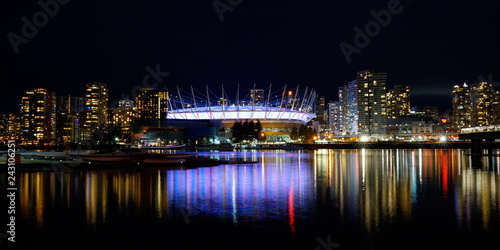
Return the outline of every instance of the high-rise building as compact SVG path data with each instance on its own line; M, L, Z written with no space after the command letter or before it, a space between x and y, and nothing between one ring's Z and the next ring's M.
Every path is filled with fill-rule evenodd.
M470 92L472 111L472 126L483 126L490 125L494 124L495 116L494 107L493 105L495 101L495 91L491 82L482 81L472 85Z
M143 88L137 91L135 102L135 106L137 118L148 119L165 119L167 114L168 108L168 100L169 96L167 91L152 89L154 88Z
M475 126L484 126L496 124L500 124L500 90L498 83L494 83L485 81L481 81L471 85L464 84L462 85L455 85L452 92L452 106L453 118L452 123L454 127L459 129L461 128Z
M358 132L358 120L359 116L358 114L357 91L357 84L356 79L352 81L348 82L348 84L343 86L339 88L339 120L340 131L342 135L356 135Z
M386 72L377 72L370 70L364 70L357 73L356 80L351 81L343 87L339 88L339 113L341 116L339 124L342 135L375 136L382 136L386 134L386 122L387 118L386 103Z
M10 114L4 114L0 115L0 140L4 142L8 140L17 140L19 139L20 131L21 131L20 126L19 114L12 113Z
M80 112L85 111L86 100L85 97L82 97L67 95L65 96L56 96L56 102L57 110L58 110L65 113L75 114Z
M55 93L49 90L40 87L39 89L29 90L22 98L20 114L21 140L21 144L26 145L48 146L56 144L56 137L55 133L56 129L56 102Z
M358 88L357 97L359 117L358 123L359 134L371 136L374 135L386 135L386 121L387 117L386 108L386 82L387 74L384 72L376 72L371 70L359 71L356 79Z
M316 120L319 120L321 124L322 123L327 123L328 121L328 112L326 104L326 99L324 95L321 95L317 97L316 106Z
M114 138L117 144L125 145L131 143L132 121L134 117L134 102L130 100L119 100L118 108L111 108L111 124L114 128L116 138Z
M264 105L264 89L250 89L250 95L251 105L257 106L261 106Z
M98 82L93 81L86 84L86 94L85 111L83 111L83 121L81 121L81 127L80 140L90 140L92 134L96 131L101 131L105 129L108 125L108 89L106 84Z
M340 106L339 102L329 102L328 105L328 121L330 132L336 135L342 134L341 133L341 127L340 120L341 122L340 110Z
M85 111L85 97L79 97L68 95L66 96L56 96L56 111L57 109L56 118L56 136L58 145L70 145L77 142L79 137L79 126L78 113Z
M387 112L387 116L392 119L404 117L410 115L411 108L410 103L410 86L404 85L395 85L394 88L388 91L386 96Z

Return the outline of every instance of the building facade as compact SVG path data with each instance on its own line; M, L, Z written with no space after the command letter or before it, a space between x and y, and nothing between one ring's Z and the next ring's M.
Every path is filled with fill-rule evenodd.
M151 88L144 88L137 91L136 95L135 104L135 110L137 118L144 119L165 119L167 114L168 106L168 101L169 95L167 91L159 90Z
M357 91L358 113L359 117L358 122L358 134L372 136L377 135L381 136L386 134L386 121L387 117L386 108L386 84L387 74L384 72L377 72L370 70L367 70L358 72L357 79Z
M80 134L80 141L86 140L90 140L92 134L96 131L101 131L105 129L109 124L108 103L108 88L106 84L98 82L93 81L86 84L86 94L85 111L82 112L83 115L81 116L82 120L80 120L81 125Z
M115 132L115 140L117 144L122 145L126 145L131 143L132 126L132 122L134 117L134 102L130 100L119 100L117 108L111 108L110 111L111 117L110 122Z
M406 85L395 85L394 88L388 91L386 96L387 112L387 117L392 119L404 117L410 115L411 108L410 101L410 86Z
M21 143L22 145L45 146L52 146L56 144L56 100L55 93L49 90L42 88L26 91L26 95L22 97L20 115Z
M339 102L329 102L328 105L328 120L329 128L330 132L334 135L340 135L341 133L341 125L340 121L341 121L340 107Z
M65 146L73 144L78 142L79 138L79 125L78 113L85 111L85 97L79 97L67 95L68 96L56 96L56 133L57 145Z
M469 127L494 125L495 124L500 124L500 86L496 83L483 81L470 85L465 84L461 85L455 85L452 92L452 123L453 127L459 129Z

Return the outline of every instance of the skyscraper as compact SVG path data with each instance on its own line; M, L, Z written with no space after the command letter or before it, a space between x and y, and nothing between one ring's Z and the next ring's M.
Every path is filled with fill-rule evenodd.
M330 132L338 136L341 132L340 122L341 120L340 111L340 107L339 102L329 102L328 105L328 121Z
M137 118L148 119L165 119L167 114L168 106L168 98L169 96L167 91L158 90L151 88L143 88L137 91L137 93L135 101L135 105Z
M125 145L131 142L132 120L134 116L134 102L130 100L119 100L118 107L116 108L111 108L111 120L110 122L113 127L114 125L116 138L114 138L117 144Z
M357 94L358 90L357 86L357 82L358 81L354 80L339 89L339 105L342 107L339 107L339 113L342 115L340 124L343 135L356 135L358 132L358 122L359 118L358 105L358 98Z
M85 97L79 97L68 95L66 96L56 96L56 108L57 112L56 117L56 136L58 145L70 145L77 142L79 138L79 126L78 113L85 111Z
M17 140L19 139L20 131L21 131L20 126L20 119L19 114L13 113L9 114L1 114L0 117L0 138L4 143L8 140Z
M394 88L388 91L386 96L387 110L387 114L388 118L392 118L393 119L402 117L409 116L411 108L410 103L410 86L404 85L395 85Z
M316 106L316 120L319 120L321 124L322 123L327 123L328 121L328 112L326 104L326 99L324 95L321 95L317 97Z
M55 145L56 141L55 131L56 129L56 102L55 93L49 90L42 88L27 91L24 97L22 98L20 114L21 130L21 144L28 145L46 146Z
M500 123L500 89L497 83L494 83L485 81L481 81L470 86L465 83L462 85L455 85L452 92L452 98L453 126L457 129L474 126L486 126Z
M470 92L472 111L472 115L471 117L473 126L485 126L495 124L496 121L499 114L496 111L496 107L494 105L497 101L496 91L491 82L482 81L472 85Z
M86 96L85 109L83 117L80 140L89 140L91 137L93 132L97 131L101 131L105 129L108 124L108 89L106 84L98 82L93 81L86 84Z
M346 85L339 89L339 112L341 115L340 127L343 135L374 136L381 136L386 134L386 121L387 117L386 108L386 72L377 72L370 70L364 70L357 73L356 80L351 81Z
M359 134L371 136L374 135L386 135L386 121L387 117L386 108L386 82L387 74L384 72L377 72L370 70L366 70L358 72L356 82L357 80L357 98L359 117L358 124Z

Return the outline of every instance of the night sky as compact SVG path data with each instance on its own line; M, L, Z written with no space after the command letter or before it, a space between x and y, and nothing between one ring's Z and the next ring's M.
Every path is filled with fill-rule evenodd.
M398 1L393 0L375 1L340 1L336 0L300 1L293 0L279 1L235 0L179 1L75 1L60 0L56 8L50 4L49 14L42 14L43 8L35 1L6 1L2 7L2 76L4 91L0 103L0 113L18 112L20 100L26 90L41 87L54 91L59 95L84 95L86 81L98 81L108 84L111 101L123 95L129 95L134 87L143 85L143 79L148 73L147 66L169 75L161 78L158 88L190 90L189 85L203 93L206 83L214 93L220 93L221 85L229 92L234 91L237 84L246 92L256 84L257 88L267 88L271 82L276 90L286 84L290 87L313 88L329 101L338 99L338 87L354 79L357 71L368 69L388 72L387 89L397 84L411 85L412 106L437 106L445 109L451 105L451 91L454 84L472 83L491 74L493 81L500 81L500 4L496 1L432 1L428 0ZM360 53L351 53L349 64L339 45L343 42L355 47L355 26L364 31L367 25L371 28L370 41L358 42ZM24 28L29 38L23 35L24 19L33 22L33 17L37 18L37 32ZM371 12L379 14L384 26L377 22ZM18 38L16 47L11 42L13 37ZM219 9L219 14L214 5L214 1ZM388 21L386 13L391 13Z

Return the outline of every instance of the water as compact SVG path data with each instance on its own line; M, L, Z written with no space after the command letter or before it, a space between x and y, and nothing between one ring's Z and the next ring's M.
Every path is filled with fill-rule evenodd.
M391 150L367 149L345 150L320 149L312 151L283 151L199 152L203 156L224 159L238 159L259 162L252 164L232 164L190 169L144 168L130 169L82 170L60 174L52 172L18 173L16 180L19 188L16 221L16 244L8 244L4 239L0 246L14 245L19 248L56 249L88 248L197 249L379 249L433 248L480 249L491 243L496 244L500 229L500 183L499 156L485 157L479 167L472 163L466 151L457 149L425 149Z

